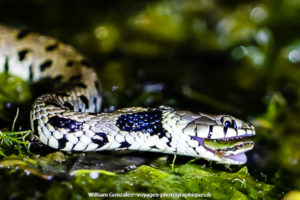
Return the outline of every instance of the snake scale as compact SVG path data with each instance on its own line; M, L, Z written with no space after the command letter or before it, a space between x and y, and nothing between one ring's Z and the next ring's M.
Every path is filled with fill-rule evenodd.
M100 84L96 73L84 57L70 46L62 43L55 39L37 34L0 25L0 71L18 76L25 80L33 83L45 78L53 79L59 87L55 88L52 93L45 94L37 98L32 106L30 117L32 130L38 137L41 142L53 148L65 151L87 151L120 150L126 149L133 150L157 152L198 157L224 164L244 164L247 160L245 152L251 150L254 145L253 138L255 130L253 125L228 115L212 115L179 110L170 107L162 106L155 108L132 107L121 109L111 113L101 113L100 108L102 100L99 88Z

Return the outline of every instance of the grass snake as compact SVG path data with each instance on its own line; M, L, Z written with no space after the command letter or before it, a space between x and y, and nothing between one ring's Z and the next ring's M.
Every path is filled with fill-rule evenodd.
M251 150L254 145L253 138L255 130L253 125L228 115L213 115L202 113L179 110L170 107L162 106L155 108L132 107L121 109L111 113L101 113L100 108L102 100L99 88L100 83L95 72L88 61L79 53L75 49L52 38L22 30L15 29L0 25L0 71L18 76L30 82L36 82L42 79L49 78L54 80L57 86L51 93L45 94L37 98L32 106L30 117L32 130L38 137L41 142L53 148L65 151L91 151L114 150L133 150L157 152L198 157L224 164L244 164L247 160L245 152Z

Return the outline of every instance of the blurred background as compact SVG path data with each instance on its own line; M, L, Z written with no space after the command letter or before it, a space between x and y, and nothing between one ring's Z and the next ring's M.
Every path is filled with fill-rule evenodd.
M253 176L275 186L281 196L291 191L299 195L300 191L300 74L300 1L294 0L233 1L199 0L178 0L148 1L144 0L108 1L90 0L86 1L74 0L12 0L8 1L0 0L0 23L14 27L25 28L57 38L65 43L71 44L92 62L101 80L104 98L103 111L110 111L127 106L145 106L154 107L162 104L188 110L212 113L227 113L242 119L251 121L257 128L256 148L248 154L248 167ZM23 100L27 98L21 91L12 95L17 100ZM0 99L11 95L9 91L4 91L5 95Z

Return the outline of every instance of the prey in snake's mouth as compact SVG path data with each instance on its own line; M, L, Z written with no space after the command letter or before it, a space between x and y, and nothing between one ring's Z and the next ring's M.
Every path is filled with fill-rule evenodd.
M233 160L231 161L237 163L241 164L246 162L247 160L247 156L246 158L245 152L252 150L254 146L254 141L253 143L254 136L252 135L248 135L244 137L238 137L227 139L206 139L200 138L193 136L192 139L196 140L208 151L213 153L222 160Z

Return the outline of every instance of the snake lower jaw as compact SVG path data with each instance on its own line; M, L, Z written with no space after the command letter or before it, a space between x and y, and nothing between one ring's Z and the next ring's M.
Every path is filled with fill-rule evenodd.
M227 156L222 157L222 160L225 160L220 163L224 164L238 165L245 164L247 161L247 157L245 153L239 153L241 154L232 155L227 157Z

